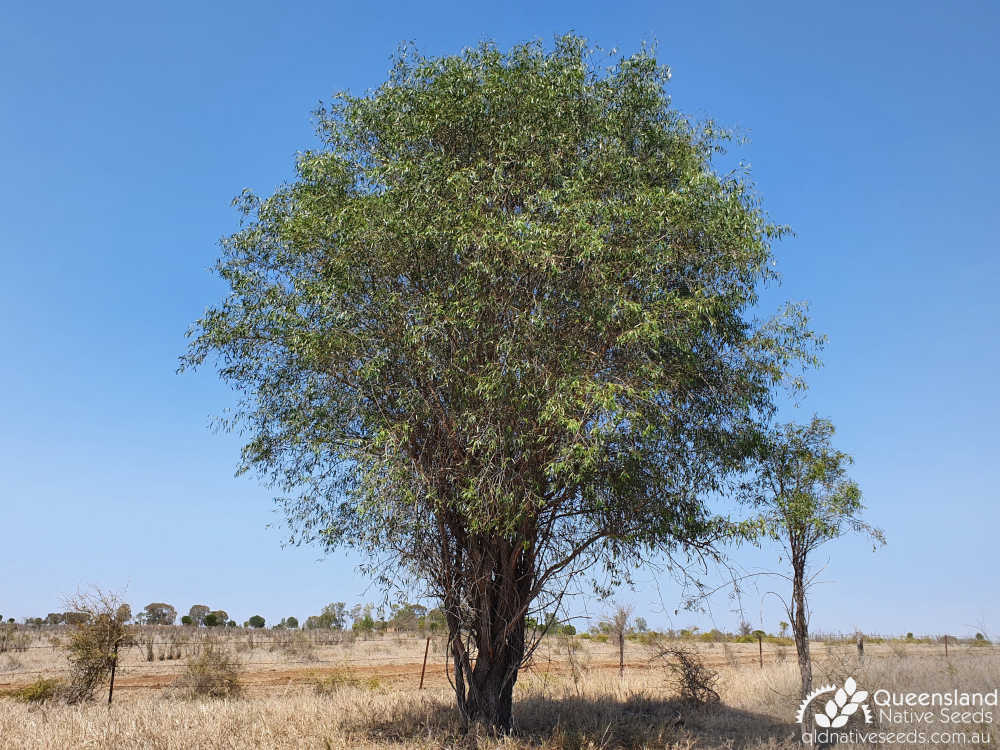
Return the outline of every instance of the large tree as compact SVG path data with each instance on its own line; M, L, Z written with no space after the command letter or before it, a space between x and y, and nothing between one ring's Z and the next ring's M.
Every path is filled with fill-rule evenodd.
M744 174L719 175L712 163L728 136L710 123L696 125L672 108L666 90L669 74L648 49L599 69L582 39L567 35L548 50L535 42L503 52L488 44L437 60L402 52L385 83L364 97L343 93L317 113L321 146L299 156L296 179L265 199L246 192L239 201L247 223L225 241L217 270L232 292L196 324L185 367L215 357L222 376L244 395L235 421L248 435L241 468L258 471L280 489L295 540L360 547L386 582L421 581L446 614L457 704L465 720L481 719L503 731L511 726L513 685L531 646L524 616L554 607L566 578L589 569L606 585L650 555L707 552L733 529L705 505L744 465L758 425L770 415L773 390L816 344L796 307L763 325L750 318L761 284L773 276L770 242L783 232L766 219Z

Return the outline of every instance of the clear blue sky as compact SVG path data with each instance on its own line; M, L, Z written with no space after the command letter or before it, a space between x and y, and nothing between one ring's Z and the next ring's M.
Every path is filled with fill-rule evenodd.
M186 328L224 289L209 273L218 239L238 225L229 200L245 186L266 194L291 176L295 151L315 144L309 112L335 89L362 91L383 81L392 51L404 39L428 54L454 53L487 37L503 46L574 30L604 47L632 51L644 40L659 40L659 57L673 67L673 101L679 109L736 127L752 139L734 155L749 161L769 213L798 233L775 248L784 280L779 297L811 300L815 326L831 339L798 420L816 411L836 421L840 446L853 454L873 522L885 528L891 544L876 554L861 541L841 541L824 550L830 566L813 598L814 628L967 633L982 626L1000 631L996 575L1000 522L997 449L998 279L996 182L1000 167L997 39L1000 4L930 2L893 3L516 2L512 3L9 3L0 22L0 406L0 614L22 618L61 609L60 597L90 583L123 589L134 605L163 600L184 611L195 602L224 608L241 620L258 611L271 621L291 613L302 619L330 600L375 599L343 555L322 560L315 549L282 549L269 493L250 479L233 479L239 438L211 433L207 425L232 399L210 371L175 375ZM677 590L664 580L659 594L645 573L640 590L624 594L653 625L665 625L659 598L672 610ZM710 617L680 614L672 623L734 628L738 619L723 596ZM736 555L746 567L775 565L770 551ZM779 617L772 603L764 609L764 625L773 630ZM752 619L760 617L759 595L745 601Z

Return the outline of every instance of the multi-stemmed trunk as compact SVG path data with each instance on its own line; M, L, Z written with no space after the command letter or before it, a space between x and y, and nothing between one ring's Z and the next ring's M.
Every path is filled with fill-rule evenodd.
M464 585L462 598L466 604L464 621L459 614L462 610L457 599L444 601L454 664L453 680L458 707L463 723L481 722L497 733L509 733L513 722L513 691L526 650L525 616L530 602L532 577L526 568L524 554L509 543L502 540L481 547L472 544L472 558L464 561L476 572L471 585Z

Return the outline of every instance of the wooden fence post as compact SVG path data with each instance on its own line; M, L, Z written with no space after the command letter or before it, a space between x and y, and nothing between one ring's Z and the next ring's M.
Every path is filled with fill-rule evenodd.
M624 677L624 628L620 628L618 633L619 647L619 667L620 679Z
M763 669L762 643L762 634L758 634L759 656L760 668Z
M109 689L108 702L108 706L111 706L112 702L114 683L116 671L118 651L119 643L116 641L113 648L113 654L111 668Z
M423 660L423 663L420 680L420 684L418 689L422 690L423 686L427 660L428 656L430 641L430 637L427 637L425 647L425 652Z

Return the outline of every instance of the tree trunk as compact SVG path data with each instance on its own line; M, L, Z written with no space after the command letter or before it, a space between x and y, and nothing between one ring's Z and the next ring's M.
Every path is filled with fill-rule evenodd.
M491 544L469 545L473 574L463 581L462 608L458 605L459 596L452 597L445 604L454 661L454 684L458 708L465 726L474 721L481 722L498 734L510 733L513 721L513 691L526 649L525 614L530 598L532 576L526 568L522 550L503 540L491 540ZM474 653L465 647L474 644Z
M487 655L480 652L470 680L467 706L469 718L473 720L480 720L501 734L509 733L512 729L513 711L513 692L524 651L522 638L519 648L515 643L495 654L493 659L483 658Z
M806 615L804 571L804 561L793 561L793 586L791 622L796 648L801 680L801 694L803 698L812 690L812 672L809 645L808 623Z

